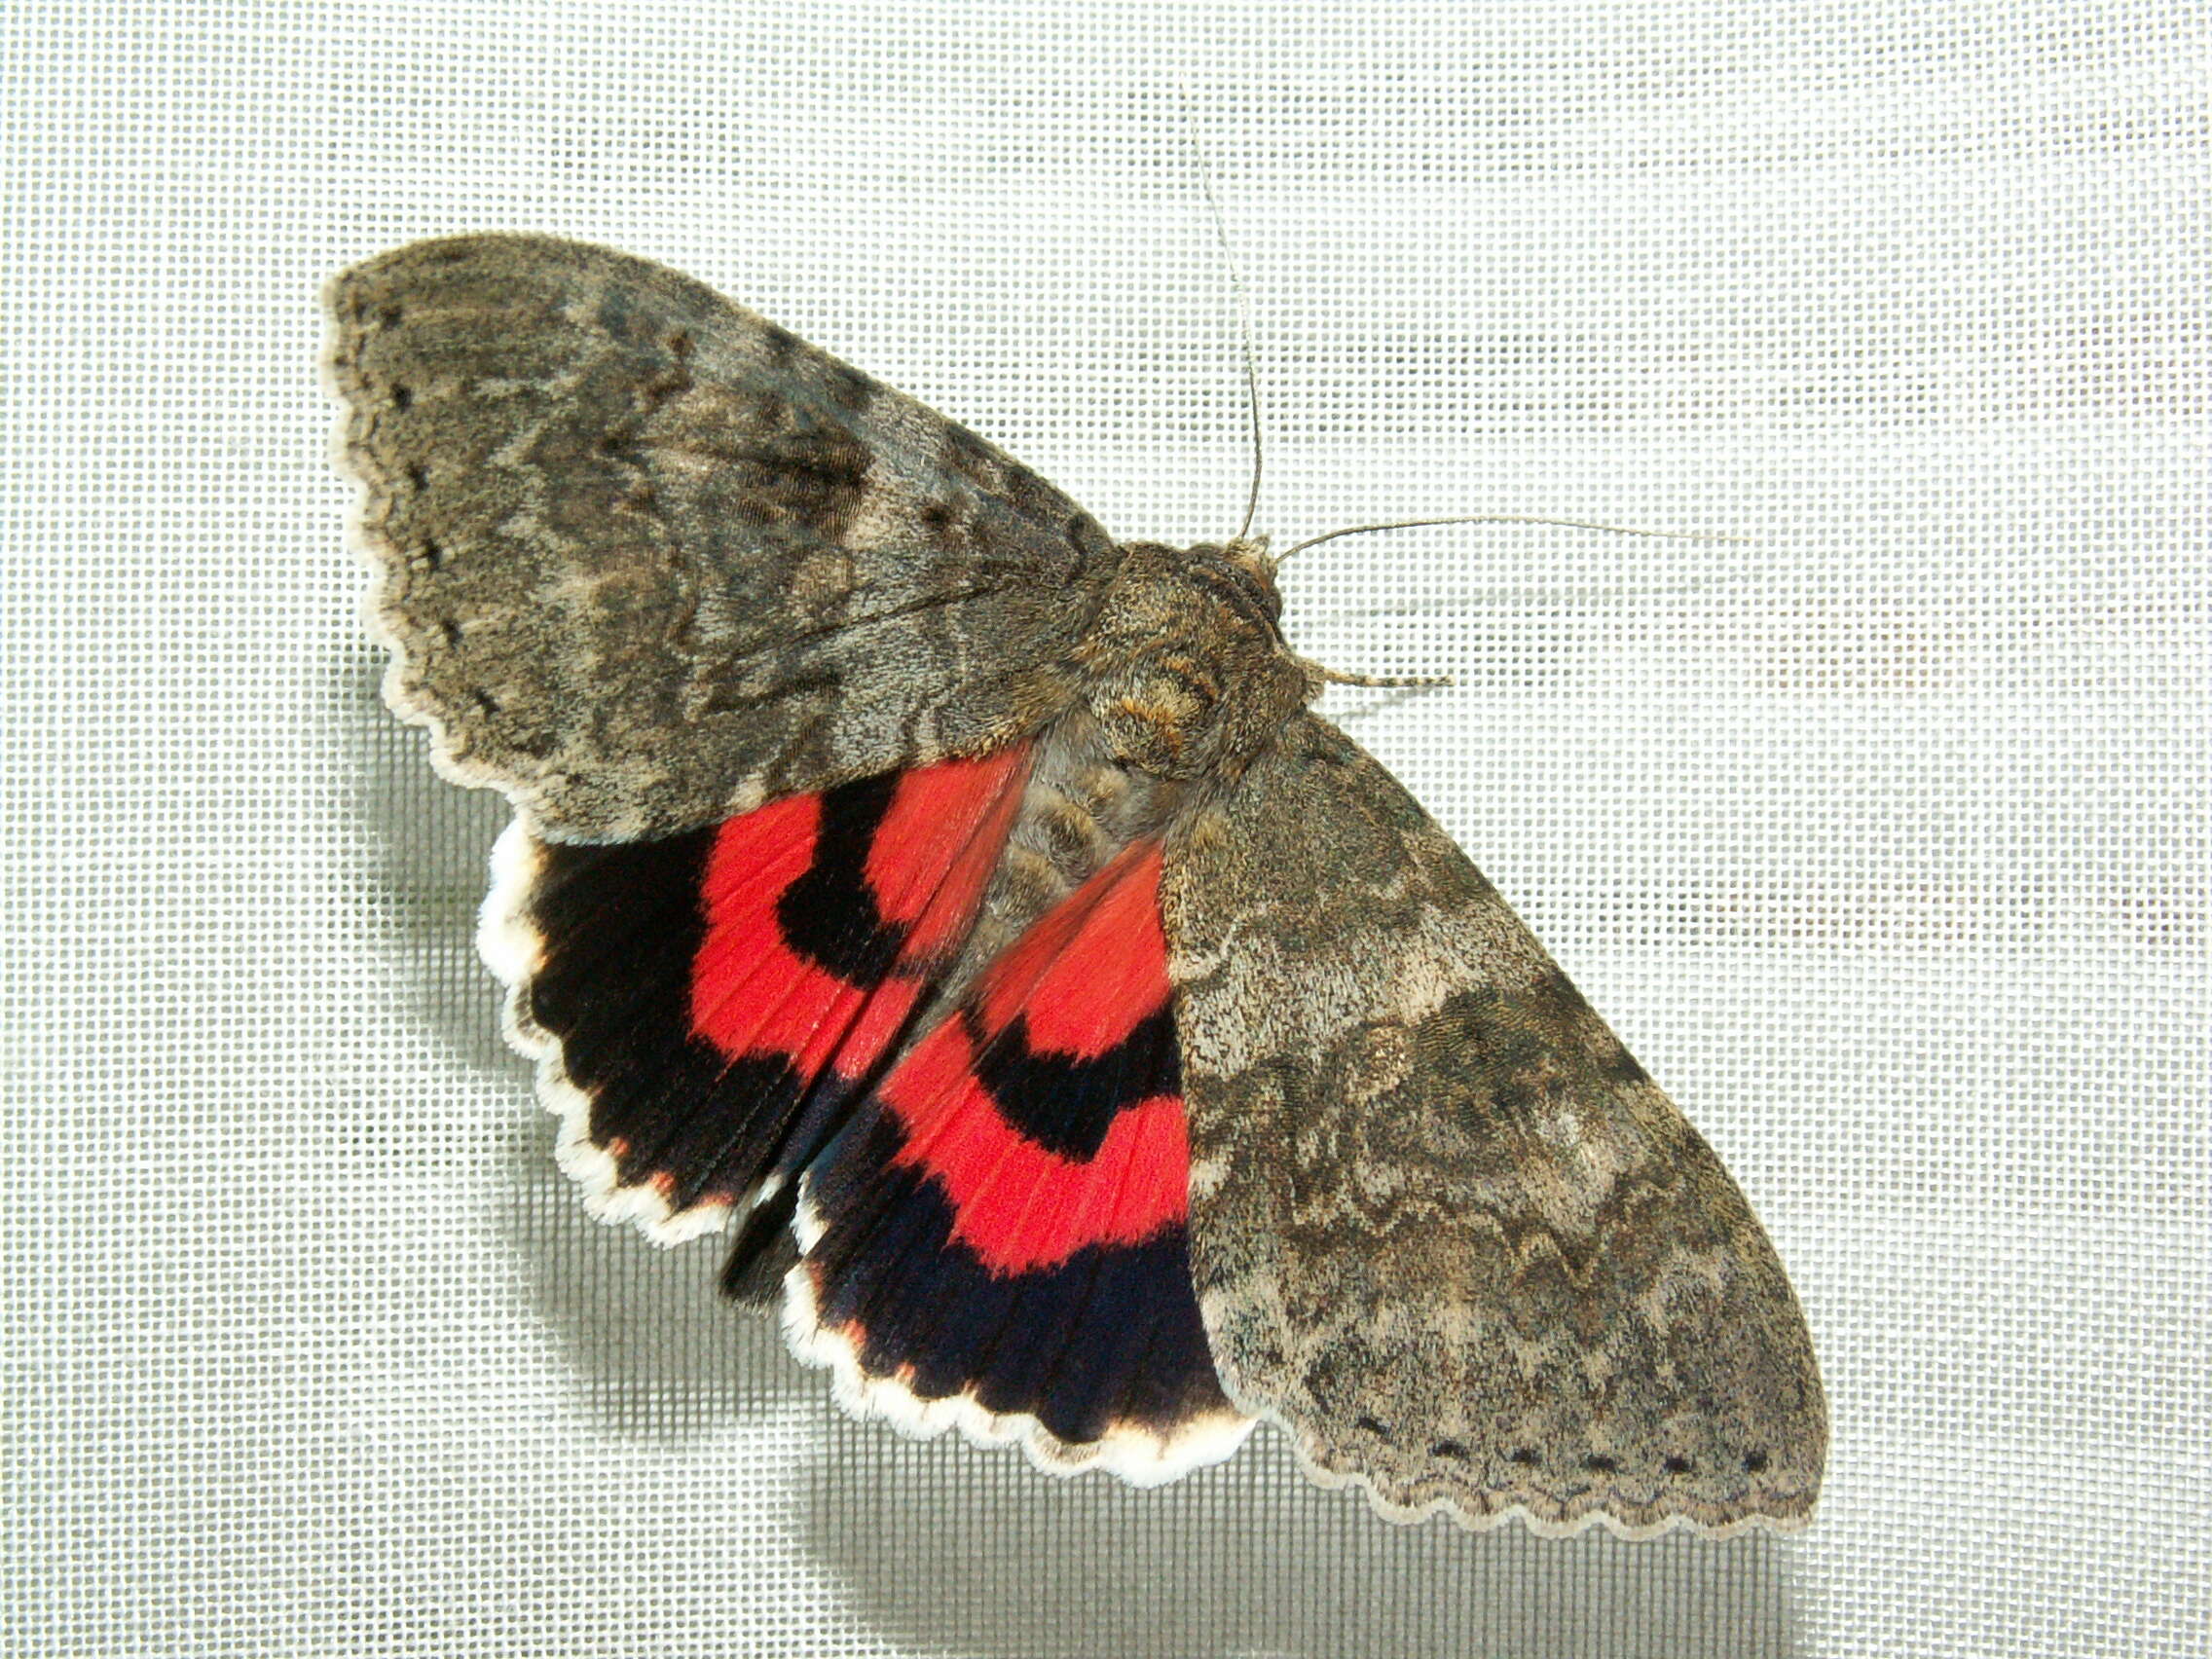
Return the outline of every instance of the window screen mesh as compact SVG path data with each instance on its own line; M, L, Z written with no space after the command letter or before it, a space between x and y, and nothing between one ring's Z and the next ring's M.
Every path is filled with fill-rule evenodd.
M956 5L12 4L0 15L0 498L6 833L6 1423L0 1647L26 1654L786 1655L2175 1655L2202 1653L2208 1617L2206 1038L2207 28L2173 4ZM1724 1155L1771 1230L1810 1311L1836 1415L1827 1498L1808 1534L1719 1543L1398 1530L1301 1481L1274 1436L1162 1493L1043 1479L1014 1456L843 1421L772 1334L717 1304L712 1242L667 1252L587 1219L566 1184L469 937L499 804L442 785L379 700L321 384L318 284L341 265L420 235L507 226L600 240L683 268L1010 447L1124 535L1196 540L1234 529L1248 467L1230 286L1194 154L1204 152L1250 297L1269 444L1262 524L1281 535L1445 512L1552 515L1742 539L1649 540L1522 526L1344 539L1288 567L1293 638L1340 669L1456 676L1447 692L1332 692L1326 705L1431 804Z

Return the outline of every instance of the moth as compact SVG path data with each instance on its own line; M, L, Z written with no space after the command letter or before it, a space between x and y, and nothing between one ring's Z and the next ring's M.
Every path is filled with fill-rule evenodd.
M780 1311L793 1352L831 1371L841 1403L914 1432L1021 1445L1039 1468L1161 1483L1231 1455L1260 1419L1279 1426L1316 1482L1360 1487L1383 1516L1648 1531L1803 1523L1822 1477L1826 1411L1802 1313L1769 1241L1720 1162L1459 850L1386 770L1312 710L1324 674L1287 645L1268 542L1122 543L1040 477L972 433L679 274L617 252L535 236L477 235L402 246L333 280L334 351L392 709L427 728L441 772L512 800L479 937L590 1206L663 1242L727 1232L729 1296Z

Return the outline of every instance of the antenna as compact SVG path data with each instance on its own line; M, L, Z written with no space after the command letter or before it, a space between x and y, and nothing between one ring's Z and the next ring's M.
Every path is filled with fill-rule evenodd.
M1178 79L1177 86L1184 128L1197 164L1201 189L1210 213L1220 251L1231 280L1245 372L1253 463L1249 489L1242 519L1235 540L1246 540L1255 518L1261 484L1263 458L1261 404L1247 289L1229 239L1225 219L1216 197L1208 162L1193 117L1188 83Z
M1510 524L1546 526L1660 539L1747 542L1749 538L1716 535L1653 531L1588 522L1520 515L1465 515L1442 518L1371 524L1341 529L1296 543L1274 559L1277 566L1293 554L1327 541L1356 535L1439 526L1473 524ZM1300 660L1327 683L1375 688L1423 688L1455 685L1454 677L1382 677L1336 671L1306 658Z
M1339 538L1359 535L1411 529L1468 524L1547 526L1647 538L1746 543L1748 538L1712 534L1665 532L1590 522L1532 516L1485 514L1370 524L1340 529L1298 542L1274 557L1277 564L1306 549Z
M1332 670L1310 659L1300 658L1301 662L1315 673L1327 683L1368 688L1430 688L1455 686L1457 681L1451 676L1376 676Z

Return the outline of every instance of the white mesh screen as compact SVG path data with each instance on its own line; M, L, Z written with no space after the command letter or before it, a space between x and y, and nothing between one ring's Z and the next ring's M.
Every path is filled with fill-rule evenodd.
M2208 1560L2206 873L2208 33L2201 11L2152 0L2062 4L1252 5L182 4L15 0L0 18L0 534L5 534L7 1389L0 1646L25 1654L788 1655L2178 1655L2206 1650ZM1007 445L1125 535L1197 540L1235 529L1247 464L1228 278L1204 211L1189 132L1204 147L1253 302L1270 449L1262 526L1289 538L1362 520L1490 510L1744 536L1696 542L1470 528L1331 543L1288 568L1294 638L1335 667L1458 676L1451 692L1332 694L1328 705L1438 812L1722 1153L1766 1221L1810 1310L1836 1416L1827 1497L1808 1534L1719 1543L1398 1530L1301 1481L1274 1436L1163 1493L1044 1480L1016 1457L845 1422L772 1335L717 1303L712 1242L665 1253L580 1213L469 938L499 804L442 785L378 700L321 385L318 285L337 267L420 235L508 226L588 238L675 264Z

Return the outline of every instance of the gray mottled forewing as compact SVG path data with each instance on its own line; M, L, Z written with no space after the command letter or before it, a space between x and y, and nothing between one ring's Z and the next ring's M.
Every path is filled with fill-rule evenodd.
M373 610L396 656L389 693L400 711L434 727L445 765L464 781L500 786L551 838L606 840L673 832L774 797L994 746L1040 723L1067 700L1066 654L1086 629L1118 559L1106 533L1050 486L972 434L672 271L600 248L528 236L474 236L409 245L342 274L327 294L338 330L332 368L350 408L346 456L369 487L362 531L380 570Z
M1238 1405L1284 1424L1318 1479L1363 1484L1382 1511L1402 1519L1441 1507L1477 1526L1519 1510L1547 1530L1601 1518L1633 1532L1680 1522L1719 1530L1758 1518L1788 1528L1810 1515L1825 1453L1825 1406L1802 1313L1767 1238L1714 1153L1624 1050L1490 885L1393 778L1331 725L1300 715L1236 786L1172 843L1163 890L1193 1147L1191 1252L1201 1308L1222 1380Z

